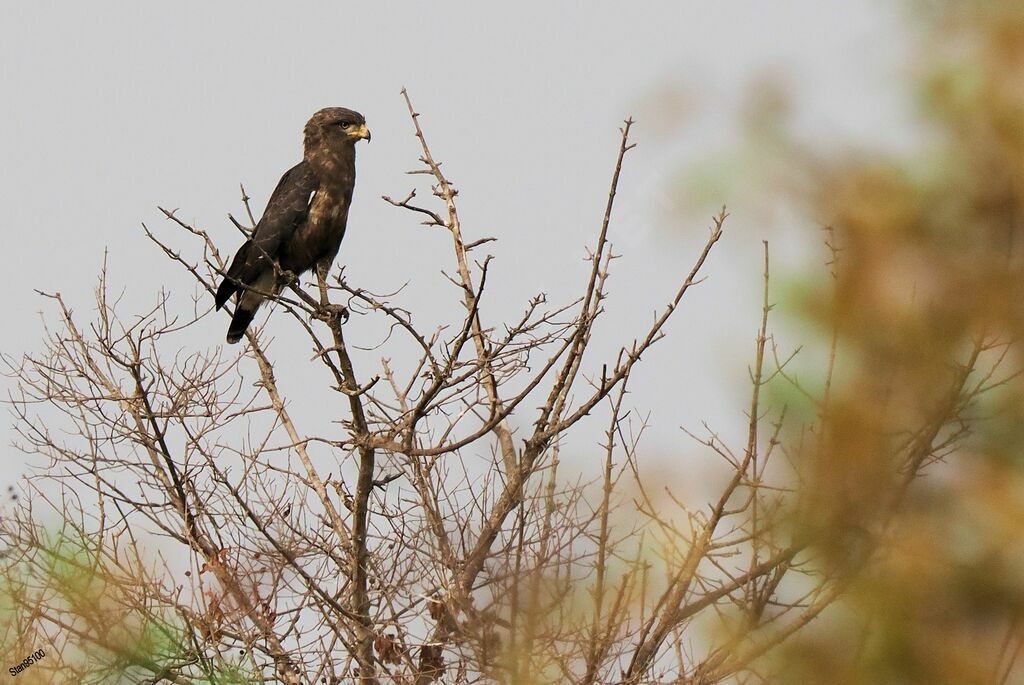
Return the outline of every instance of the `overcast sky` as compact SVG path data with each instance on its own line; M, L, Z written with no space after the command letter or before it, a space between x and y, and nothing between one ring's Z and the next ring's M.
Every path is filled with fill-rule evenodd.
M628 157L612 239L621 253L599 348L610 356L667 301L705 238L704 208L686 207L676 217L661 210L674 204L679 170L731 143L743 97L765 75L781 75L792 88L801 133L811 137L898 140L904 118L900 76L906 36L890 2L860 0L838 3L797 0L780 2L377 3L254 3L4 2L0 11L2 229L7 285L0 350L11 355L38 348L45 303L33 290L61 291L83 312L88 311L97 271L108 249L111 285L129 289L129 302L150 302L162 286L187 302L193 285L145 240L139 224L174 235L155 207L166 206L209 230L225 251L234 251L239 239L225 215L239 212L238 183L243 182L260 211L280 174L300 159L302 125L321 106L344 105L365 114L374 142L359 147L356 197L340 258L352 283L383 292L411 283L401 302L422 322L445 320L458 301L439 273L451 264L447 237L419 227L413 216L384 204L380 195L402 196L412 187L418 150L399 90L409 88L434 152L458 187L466 240L493 235L489 323L519 311L530 295L546 290L554 303L571 298L586 269L582 259L601 218L622 117L635 115L637 149ZM740 427L746 364L757 323L760 239L778 235L764 217L739 214L707 269L710 278L690 299L632 383L634 406L652 414L648 450L657 457L685 442L678 427L698 428L705 418L727 433ZM196 329L195 347L222 344L226 318ZM280 316L268 325L283 345L295 324ZM293 361L297 378L309 364L306 344ZM352 320L347 337L360 341L360 320ZM743 208L743 197L722 197L719 202Z

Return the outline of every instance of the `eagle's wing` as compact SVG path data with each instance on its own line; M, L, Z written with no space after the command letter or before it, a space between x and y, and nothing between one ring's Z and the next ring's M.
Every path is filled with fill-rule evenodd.
M281 249L293 236L297 227L304 223L308 217L310 197L317 188L318 182L309 164L303 161L290 169L283 175L272 194L262 217L258 223L251 238L243 244L233 258L225 277L219 286L215 298L216 308L220 309L234 293L244 290L244 286L255 287L256 282L269 269L273 268L272 260L278 259Z

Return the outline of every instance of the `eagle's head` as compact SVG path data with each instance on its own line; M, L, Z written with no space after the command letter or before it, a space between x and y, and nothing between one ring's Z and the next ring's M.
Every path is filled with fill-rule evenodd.
M362 114L349 109L338 107L330 107L319 110L309 120L304 129L306 154L327 153L339 153L346 147L350 147L362 139L369 141L371 136Z

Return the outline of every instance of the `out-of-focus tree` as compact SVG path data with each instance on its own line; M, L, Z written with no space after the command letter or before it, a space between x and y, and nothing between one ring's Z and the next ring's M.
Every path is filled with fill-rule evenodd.
M773 682L886 683L1021 683L1024 671L1015 666L1024 643L1024 391L1020 378L1024 277L1021 240L1024 229L1024 8L1020 2L918 3L922 25L918 90L925 130L917 153L887 157L876 152L811 163L816 216L828 221L834 289L797 288L805 315L831 332L832 383L808 382L815 389L813 422L789 424L783 435L799 471L799 529L821 532L812 546L842 591L842 601L811 630L793 637L772 664L782 670Z

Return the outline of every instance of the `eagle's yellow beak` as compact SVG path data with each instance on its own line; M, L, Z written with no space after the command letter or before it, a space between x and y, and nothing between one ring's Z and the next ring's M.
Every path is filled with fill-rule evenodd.
M371 134L365 125L366 124L361 124L355 133L355 137L362 139L365 139L369 142L371 139Z

